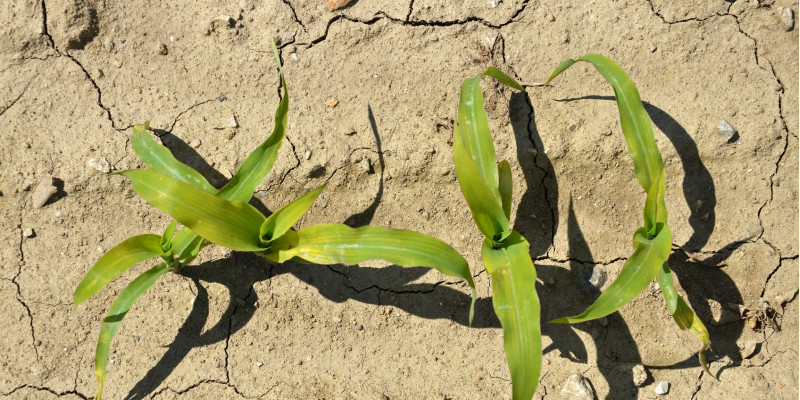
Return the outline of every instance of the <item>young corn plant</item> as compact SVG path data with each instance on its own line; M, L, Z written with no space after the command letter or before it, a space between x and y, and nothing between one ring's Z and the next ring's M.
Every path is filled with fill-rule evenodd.
M496 68L489 67L485 72L475 77L466 79L461 86L458 121L454 128L453 149L458 181L478 228L485 237L481 253L485 269L492 279L493 301L494 309L503 327L505 352L511 376L513 400L530 400L535 393L539 378L542 354L539 299L536 290L536 271L528 250L530 245L519 233L510 229L512 184L510 164L505 160L497 164L479 79L485 75L496 78L502 83L517 90L524 91L523 87Z
M509 164L505 160L497 164L482 93L479 84L482 76L487 75L516 90L525 91L521 85L497 69L490 67L482 74L465 80L461 87L458 122L454 130L453 150L459 184L478 228L486 238L481 249L485 269L492 279L494 309L503 327L505 352L511 376L513 400L529 400L534 396L539 379L542 355L539 300L535 289L536 271L528 252L529 244L520 234L510 229L512 181ZM670 312L681 329L688 329L701 339L700 362L708 372L704 352L709 346L708 330L675 289L667 260L671 249L671 232L668 227L665 200L665 173L661 155L655 143L652 124L644 109L637 89L625 72L610 59L597 55L588 55L577 60L566 60L552 74L546 84L577 61L591 62L612 85L616 95L623 132L628 149L634 161L636 177L647 195L644 211L644 226L636 230L633 237L634 253L625 264L620 274L587 310L577 316L555 319L550 323L575 323L603 317L616 311L629 302L657 277Z
M421 266L434 268L448 275L463 278L472 289L473 300L469 315L472 322L476 291L466 260L450 246L435 238L415 232L371 226L353 228L339 224L310 226L296 231L292 227L321 193L325 186L316 189L279 209L267 218L247 202L273 166L286 133L289 98L276 47L272 44L280 73L283 95L276 112L273 132L243 163L229 182L218 191L198 172L174 158L167 148L155 142L148 132L148 124L134 126L132 139L133 149L149 169L130 170L118 173L132 180L133 189L152 205L175 218L162 235L147 234L131 237L110 250L97 261L79 284L74 294L76 306L88 299L134 264L158 257L161 262L140 275L121 291L111 306L102 324L95 355L95 372L98 384L96 399L100 400L104 388L109 347L121 321L137 299L162 276L170 272L177 272L191 263L203 247L213 242L234 250L252 252L278 263L289 261L319 264L353 264L372 259L382 259L401 266ZM177 233L178 223L184 225Z
M708 371L705 352L710 346L709 332L691 308L675 289L668 261L672 243L672 235L667 223L667 211L664 198L666 177L662 156L655 143L652 123L642 104L638 90L627 74L613 61L601 55L590 54L576 60L568 59L556 68L549 78L547 84L572 65L580 61L589 62L613 86L619 111L621 125L627 148L633 160L636 178L647 194L643 215L644 225L636 230L633 236L634 252L624 265L619 275L594 303L579 315L555 319L553 323L576 323L603 317L616 311L633 299L656 277L668 309L677 325L683 330L689 330L701 340L702 346L698 354L701 365Z

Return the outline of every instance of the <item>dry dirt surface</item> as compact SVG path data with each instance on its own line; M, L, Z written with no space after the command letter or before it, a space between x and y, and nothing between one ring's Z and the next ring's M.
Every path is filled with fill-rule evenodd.
M324 0L192 1L8 0L0 4L0 256L0 397L11 399L90 399L96 390L92 359L101 321L117 293L149 264L137 265L79 308L72 304L72 290L101 254L131 235L162 232L171 220L137 196L125 178L107 173L141 167L129 143L133 125L147 120L166 146L219 187L271 130L280 88L269 39L277 41L291 97L287 138L275 166L250 203L271 211L327 181L327 189L297 226L325 223L368 224L421 231L450 243L469 260L480 295L472 328L468 323L469 290L463 282L424 268L403 268L372 261L356 266L276 265L257 257L212 246L180 274L167 274L140 298L123 322L111 348L106 399L511 399L500 325L492 310L490 281L479 260L481 238L458 187L449 141L462 81L494 65L523 82L540 82L564 59L597 52L616 60L636 82L656 129L656 141L667 163L667 198L674 243L670 260L680 290L711 331L710 374L703 371L695 355L700 341L674 324L655 283L609 318L568 326L543 323L544 361L536 398L559 399L569 375L583 374L600 399L798 399L798 3L785 0L628 0L602 1L502 0L358 0L332 13ZM529 241L539 276L543 321L580 312L612 281L631 252L631 235L641 223L643 200L623 139L611 87L587 64L578 64L548 87L531 87L519 94L484 79L484 92L499 159L510 159L514 176L514 223ZM771 307L775 318L753 325L739 314L740 305L750 310ZM56 190L40 209L32 198L38 184L52 175ZM723 119L739 131L730 141L716 130ZM634 383L637 363L645 366L646 381ZM669 393L658 396L654 390L661 380L669 382Z

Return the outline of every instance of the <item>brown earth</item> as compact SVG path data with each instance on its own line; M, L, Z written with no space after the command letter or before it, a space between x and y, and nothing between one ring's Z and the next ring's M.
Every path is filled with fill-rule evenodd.
M81 307L72 305L72 290L100 255L130 235L162 231L170 220L134 194L127 180L97 170L86 162L105 157L113 171L140 167L129 143L132 125L147 120L178 158L197 168L218 186L271 131L279 86L269 40L278 40L291 98L287 140L274 169L253 200L270 211L327 181L327 190L298 225L347 222L417 230L446 240L468 259L480 290L474 325L467 326L469 293L464 283L423 268L402 268L375 261L356 266L275 265L254 256L209 246L192 267L165 276L139 300L122 324L111 350L106 398L208 399L510 399L510 385L499 324L491 307L490 282L478 259L481 239L457 185L446 121L455 115L460 82L493 64L524 82L540 81L565 58L600 52L618 62L636 82L656 128L656 140L666 162L669 213L675 241L671 264L683 293L711 331L711 376L703 371L695 356L699 341L674 325L655 283L608 320L568 326L543 324L544 362L537 398L558 398L568 376L581 372L602 398L735 399L798 398L798 4L786 0L596 1L504 0L493 8L490 1L360 0L331 14L324 0L162 2L158 1L12 0L0 6L0 160L1 316L0 396L11 399L91 398L94 394L93 353L102 317L117 293L148 265L137 265ZM620 130L613 92L589 64L567 70L550 88L530 88L522 95L483 81L499 159L510 159L515 177L515 223L531 243L539 277L543 321L579 312L597 297L585 284L587 273L601 268L611 281L631 252L630 237L640 223L643 200ZM757 333L743 320L712 324L714 302L757 307L762 298L778 311L777 324ZM57 193L41 208L33 208L32 192L47 173L56 178ZM632 366L643 363L650 375L642 387L634 387ZM739 130L731 143L715 130L723 118ZM653 389L662 379L671 383L667 396L657 396ZM741 349L749 344L756 352L743 360Z

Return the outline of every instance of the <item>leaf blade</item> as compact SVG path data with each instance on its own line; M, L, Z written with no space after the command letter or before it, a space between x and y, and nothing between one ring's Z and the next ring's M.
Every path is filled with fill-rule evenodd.
M145 164L149 168L152 170L206 191L210 193L216 193L217 191L201 174L189 166L178 161L166 147L155 142L143 125L134 125L131 141L134 151Z
M485 240L482 249L482 258L487 271L492 276L493 303L495 311L503 326L505 352L511 374L513 399L518 400L528 400L532 398L536 390L540 376L542 351L540 319L540 306L535 287L536 281L536 271L528 252L529 244L519 233L513 231L500 249L493 249L491 240Z
M269 241L286 233L308 209L325 188L325 184L277 210L265 220L260 229L260 234L263 240Z
M145 234L131 237L122 242L104 254L92 267L86 274L77 287L73 295L73 300L76 306L80 304L95 294L112 280L116 278L133 265L151 258L161 256L164 252L161 246L161 237L153 234Z
M200 236L210 241L235 250L246 251L258 251L266 249L260 241L260 227L265 218L260 212L248 204L240 201L228 201L202 190L164 175L149 170L130 170L119 173L131 179L134 190L153 206L171 216Z
M283 95L275 114L275 121L272 135L248 156L232 178L217 194L222 198L228 200L248 201L258 186L266 177L273 166L286 134L288 119L289 95L277 49L273 40L272 45L274 55L279 69Z
M554 319L550 323L576 323L603 317L616 311L626 304L642 291L656 276L663 263L667 260L671 250L671 231L664 224L655 238L649 239L644 228L640 228L635 232L633 240L635 249L633 254L624 265L619 275L609 287L599 296L595 302L579 315Z
M117 297L108 312L103 322L98 340L95 356L95 373L98 384L98 389L95 399L101 400L103 390L106 377L107 362L110 345L121 321L130 309L135 301L150 287L153 285L158 278L170 271L164 263L160 263L142 274L131 282Z
M498 164L498 173L499 179L498 188L501 200L502 208L506 217L510 222L510 218L513 186L512 177L510 166L507 160L504 160Z

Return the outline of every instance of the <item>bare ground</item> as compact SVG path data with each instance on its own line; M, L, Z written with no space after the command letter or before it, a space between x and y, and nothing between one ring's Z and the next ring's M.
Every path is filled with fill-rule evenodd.
M401 268L374 261L357 266L275 265L250 255L211 246L183 273L166 275L138 301L124 321L112 347L106 398L413 399L476 399L511 398L499 323L492 312L489 280L479 261L480 233L475 229L457 184L446 122L455 115L460 82L493 64L525 82L541 81L564 59L594 52L610 56L631 75L653 120L667 169L667 200L674 237L671 264L685 296L712 332L711 377L703 371L694 355L700 343L673 323L655 283L609 319L570 326L543 325L544 365L536 398L557 398L569 374L583 373L601 398L743 399L798 398L798 62L797 3L783 0L685 1L644 0L567 2L526 0L444 2L429 0L361 0L332 13L323 1L201 1L175 5L158 1L14 0L0 5L0 120L4 128L0 134L0 300L4 330L0 340L0 396L12 399L90 398L94 395L93 354L101 320L117 292L148 265L138 265L84 305L73 307L71 291L101 254L130 235L163 230L170 220L134 194L124 178L97 171L87 160L105 158L114 171L140 167L129 143L132 125L147 120L174 153L219 186L270 130L280 88L268 40L277 39L291 96L288 137L273 171L256 194L254 203L270 211L327 181L327 190L298 225L347 222L417 230L443 239L468 258L479 289L475 324L467 326L468 291L464 283L423 268ZM612 90L588 64L576 66L547 88L529 88L524 95L483 82L498 155L511 161L515 180L515 223L530 243L539 276L543 321L581 311L597 294L581 290L588 270L602 269L612 281L631 252L630 236L640 223L643 198L622 138ZM756 332L743 320L712 324L714 302L757 307L762 298L778 311L777 326ZM57 192L43 208L33 209L32 191L47 173L56 178ZM715 131L722 118L738 128L739 141L728 142ZM641 388L633 385L632 365L645 364L650 377ZM667 396L655 396L654 387L662 379L671 383ZM754 343L755 353L744 359L740 349Z

